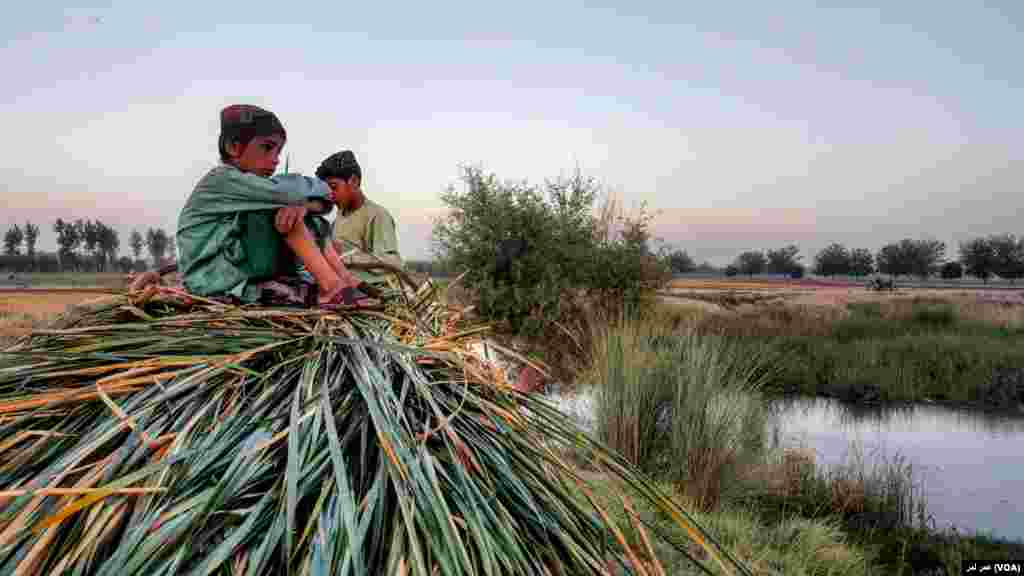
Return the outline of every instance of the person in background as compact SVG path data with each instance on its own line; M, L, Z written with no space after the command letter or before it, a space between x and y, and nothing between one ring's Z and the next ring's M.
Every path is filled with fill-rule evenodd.
M333 237L336 250L343 255L343 260L348 263L373 263L382 262L401 269L402 261L399 251L396 222L387 209L366 197L361 188L362 172L353 151L345 150L331 155L322 162L316 171L317 178L326 182L332 192L339 211L334 227ZM386 283L389 276L386 271L357 270L353 273L362 281L374 286L380 286Z

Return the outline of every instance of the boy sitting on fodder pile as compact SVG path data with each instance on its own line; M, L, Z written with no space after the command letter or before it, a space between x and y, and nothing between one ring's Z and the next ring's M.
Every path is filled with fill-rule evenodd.
M221 111L221 131L218 146L222 164L214 168L198 182L179 215L177 236L179 257L177 266L187 292L203 297L226 297L244 303L283 303L312 305L329 308L370 303L358 288L359 281L345 266L330 242L330 224L322 217L333 208L333 198L325 183L317 179L294 174L273 176L286 138L285 128L273 113L254 106L232 105ZM315 287L299 277L302 268L316 281Z

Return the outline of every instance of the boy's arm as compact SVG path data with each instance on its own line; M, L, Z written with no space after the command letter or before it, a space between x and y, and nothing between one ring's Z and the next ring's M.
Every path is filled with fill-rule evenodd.
M330 191L326 184L318 179L289 174L270 178L265 178L231 169L227 169L216 177L204 180L196 190L189 203L192 210L200 214L222 214L242 211L276 209L286 206L305 205L311 201L319 206L310 207L316 214L322 214L330 211L331 207L328 201Z
M324 251L325 258L331 267L347 284L354 285L360 281L348 270L335 248L332 242L328 241Z

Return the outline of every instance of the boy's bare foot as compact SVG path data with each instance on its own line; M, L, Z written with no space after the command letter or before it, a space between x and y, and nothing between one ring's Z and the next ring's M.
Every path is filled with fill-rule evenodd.
M339 287L333 291L321 293L318 299L318 307L326 309L332 309L348 307L355 307L362 308L376 306L378 302L370 298L364 293L353 286L339 286Z
M129 290L134 292L143 290L151 285L161 285L162 283L159 273L152 271L148 271L137 275L129 275Z

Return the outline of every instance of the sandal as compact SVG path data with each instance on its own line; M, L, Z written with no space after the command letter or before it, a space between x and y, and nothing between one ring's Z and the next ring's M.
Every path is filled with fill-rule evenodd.
M322 309L329 310L359 308L366 308L376 306L377 302L371 299L356 287L349 286L342 289L334 294L326 301L318 301L317 307Z

